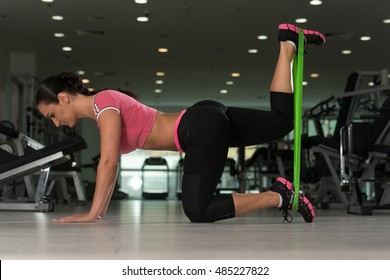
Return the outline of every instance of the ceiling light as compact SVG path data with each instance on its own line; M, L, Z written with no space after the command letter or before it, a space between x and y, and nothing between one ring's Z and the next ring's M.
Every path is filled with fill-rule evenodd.
M82 83L85 84L91 83L90 82L90 80L88 79L82 79Z
M87 73L85 72L86 71L80 70L76 72L78 75L84 75Z
M256 49L249 49L248 52L249 53L253 54L258 53L258 50Z
M156 80L156 82L154 83L159 84L163 84L164 83L163 80Z
M347 55L352 53L352 51L350 50L342 50L341 53Z
M40 0L45 3L50 3L54 2L54 0Z
M231 76L236 78L239 77L240 77L240 73L232 73Z
M307 86L308 84L308 82L304 81L302 83L303 86Z
M150 19L146 16L139 16L141 17L137 17L137 21L140 22L146 22Z
M368 85L369 86L371 87L375 85L374 82L369 82Z
M314 78L318 78L319 77L319 73L313 73L309 75L311 76L310 77Z
M264 40L268 39L268 36L267 35L260 35L256 38L260 40Z
M60 38L65 37L65 34L63 33L54 33L54 37Z
M294 21L297 23L306 23L307 21L307 19L305 18L299 18Z
M363 41L367 41L371 40L371 37L369 36L364 36L360 37L360 40Z
M89 92L92 92L96 90L92 87L88 87L90 88L87 88Z
M72 51L72 48L70 47L66 46L61 48L63 49L61 50L68 52Z
M168 51L168 49L166 48L158 48L158 52L163 53L167 53Z
M54 15L53 17L52 15L52 20L60 21L64 19L64 17L60 15Z
M162 77L165 76L165 72L156 72L156 76Z
M232 81L226 81L226 85L234 85L234 82Z
M219 93L223 94L227 94L229 92L225 89L223 89L219 91L221 92Z
M146 4L147 2L147 0L135 0L135 3L138 4Z
M162 89L155 89L155 91L153 92L158 93L162 93Z
M383 23L388 24L390 23L390 19L385 19L384 18Z
M311 0L310 3L310 5L321 5L322 3L322 1L318 0Z

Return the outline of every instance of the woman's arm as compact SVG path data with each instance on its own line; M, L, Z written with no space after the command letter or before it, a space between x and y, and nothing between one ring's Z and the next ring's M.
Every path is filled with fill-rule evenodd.
M54 222L93 222L100 216L105 213L112 195L112 191L116 180L119 161L119 154L121 134L121 120L119 112L110 109L103 112L99 115L98 124L99 124L101 141L100 154L100 160L97 169L97 173L95 191L90 210L88 213L74 215L62 218L63 219L54 220Z
M105 216L110 202L116 185L116 182L118 174L118 169L120 168L117 168L116 178L114 182L110 187L110 192L103 205L101 208L100 212L98 216L99 219L101 219Z
M98 164L95 191L90 211L90 215L95 219L103 212L105 212L105 205L108 207L112 194L112 189L116 182L119 159L119 154L121 134L121 120L119 112L115 110L106 110L99 115L98 124L99 124L101 141L100 152L100 159Z

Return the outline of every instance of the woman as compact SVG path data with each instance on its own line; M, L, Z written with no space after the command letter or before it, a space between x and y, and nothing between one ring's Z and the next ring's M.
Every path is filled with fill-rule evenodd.
M293 129L293 92L291 84L291 64L298 46L298 28L289 24L280 24L279 31L280 51L273 79L270 87L271 111L228 107L213 101L202 101L181 112L175 113L163 113L140 103L134 98L116 90L104 90L91 95L83 86L79 78L75 74L65 73L47 78L42 84L37 92L36 103L39 110L43 115L52 120L57 127L64 125L73 127L81 117L96 120L100 131L101 143L100 151L101 155L97 170L96 187L91 207L88 213L78 214L54 220L61 223L76 222L92 222L105 215L111 198L117 177L119 156L137 149L185 151L182 187L182 200L184 212L192 222L212 222L237 216L265 208L276 207L283 211L284 219L288 220L294 194L291 183L279 177L267 192L256 194L223 194L215 195L215 190L224 168L229 147L245 146L269 142L283 137ZM312 222L315 215L312 204L300 194L299 199L298 211L307 222ZM322 45L325 41L324 35L316 31L304 30L306 44Z

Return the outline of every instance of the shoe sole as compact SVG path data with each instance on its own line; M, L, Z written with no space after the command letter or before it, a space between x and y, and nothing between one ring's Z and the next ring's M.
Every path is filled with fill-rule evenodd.
M298 34L299 34L299 29L297 26L290 24L280 24L279 26L279 30L289 30L294 32ZM307 35L315 35L320 37L323 41L322 46L326 41L326 39L324 35L318 31L310 30L306 29L302 29L304 34Z
M301 194L299 194L299 200L297 213L298 211L303 217L306 222L310 223L314 221L315 216L315 212L313 207L310 201L305 197ZM293 194L294 192L293 187L291 183L287 180L281 177L278 177L276 181L278 181L285 185ZM299 210L300 207L307 207L310 213L309 217L305 218ZM303 206L302 204L303 202Z

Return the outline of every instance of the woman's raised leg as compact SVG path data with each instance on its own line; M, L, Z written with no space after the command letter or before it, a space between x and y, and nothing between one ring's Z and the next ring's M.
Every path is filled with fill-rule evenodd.
M291 64L293 60L296 50L294 46L288 42L284 42L280 42L280 47L279 56L276 65L273 78L270 87L270 92L274 92L293 93L291 75Z
M237 217L257 210L273 207L277 207L281 210L286 221L291 221L290 216L287 210L291 209L293 197L293 188L291 183L285 179L279 177L274 184L270 187L270 191L257 194L233 194L233 199L235 207L235 213ZM292 25L282 23L279 27L279 33L280 49L279 54L270 88L271 94L278 93L293 94L292 81L292 62L295 56L298 39L298 28ZM300 194L299 200L298 211L302 215L306 222L312 222L315 215L313 207L309 201ZM307 30L303 30L305 37L305 44L314 44L321 45L326 41L322 34L316 31Z

